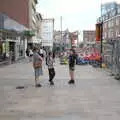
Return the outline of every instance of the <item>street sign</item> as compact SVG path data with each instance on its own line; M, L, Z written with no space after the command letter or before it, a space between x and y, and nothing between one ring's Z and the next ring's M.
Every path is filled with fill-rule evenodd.
M48 46L52 47L53 45L53 39L54 25L54 19L44 19L42 20L41 31L42 45L43 46Z

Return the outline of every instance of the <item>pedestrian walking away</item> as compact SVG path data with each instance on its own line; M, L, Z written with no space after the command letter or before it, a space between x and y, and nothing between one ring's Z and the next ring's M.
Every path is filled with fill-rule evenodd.
M55 76L55 70L53 64L54 63L52 51L51 53L50 51L47 57L47 61L46 59L48 68L49 75L49 79L50 85L54 85L53 79Z
M69 61L69 69L70 79L68 83L70 84L74 84L75 83L74 74L76 61L76 57L75 50L73 49L70 50Z
M32 49L30 49L29 52L29 61L31 62L32 61L33 53Z
M29 57L30 51L28 47L26 50L26 56Z
M30 58L29 54L30 56L30 51L28 47L26 50L26 56L27 60L26 58L27 62L30 62Z
M39 49L35 47L33 50L33 66L35 74L35 86L37 87L41 87L41 84L38 84L39 78L39 77L43 75L42 67L42 63L43 59L42 58L38 53Z
M53 55L53 59L55 63L55 56L56 58L55 52L54 50Z

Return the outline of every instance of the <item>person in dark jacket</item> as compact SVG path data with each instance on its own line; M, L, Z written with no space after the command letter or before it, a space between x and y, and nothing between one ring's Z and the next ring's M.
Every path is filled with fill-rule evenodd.
M30 50L27 48L26 51L26 56L29 57Z
M70 50L69 61L69 67L70 81L67 83L72 84L74 84L75 83L74 74L76 61L76 57L75 50L73 49Z

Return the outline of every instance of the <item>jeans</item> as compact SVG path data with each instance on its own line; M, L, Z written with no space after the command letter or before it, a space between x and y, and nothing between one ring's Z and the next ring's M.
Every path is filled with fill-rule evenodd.
M52 81L55 76L55 72L54 68L50 68L48 69L49 73L49 81Z

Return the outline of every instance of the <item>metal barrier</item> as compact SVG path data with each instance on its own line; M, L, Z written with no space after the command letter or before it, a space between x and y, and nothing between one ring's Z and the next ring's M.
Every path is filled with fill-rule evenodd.
M115 40L111 41L111 42L107 44L106 51L108 52L104 52L104 62L107 64L108 68L112 69L111 70L111 73L116 76L120 78L120 40Z

